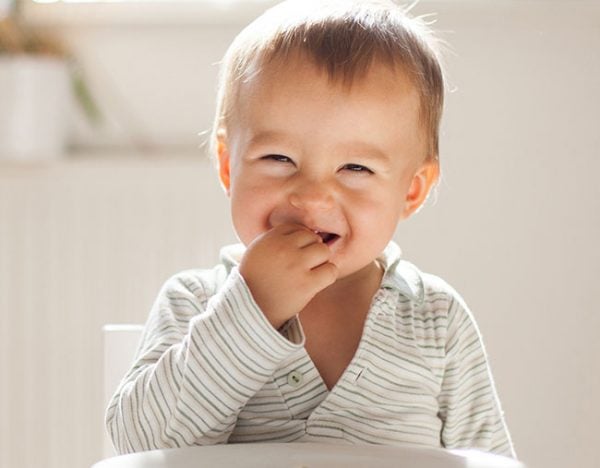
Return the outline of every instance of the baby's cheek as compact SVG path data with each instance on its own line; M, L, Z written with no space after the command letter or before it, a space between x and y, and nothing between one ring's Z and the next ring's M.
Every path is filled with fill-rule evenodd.
M232 219L235 230L238 237L243 244L247 246L257 237L274 227L269 224L268 208L257 202L253 203L237 203L233 201L231 209Z
M357 234L373 243L385 245L392 238L399 220L399 210L392 203L381 200L375 203L366 203L362 205L358 205L351 213L350 223L353 227L354 234Z

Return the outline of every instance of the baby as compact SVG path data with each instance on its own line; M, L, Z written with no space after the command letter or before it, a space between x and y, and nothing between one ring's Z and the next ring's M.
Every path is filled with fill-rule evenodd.
M219 265L210 270L191 270L177 274L165 283L149 316L135 363L117 390L107 410L107 427L119 453L171 447L240 442L309 442L402 445L478 449L515 457L476 323L460 295L439 277L425 273L404 259L392 239L397 223L418 211L439 178L438 133L443 104L444 82L434 38L423 24L391 1L327 1L288 0L269 10L238 35L223 60L213 141L220 181L230 199L233 223L241 244L223 248Z

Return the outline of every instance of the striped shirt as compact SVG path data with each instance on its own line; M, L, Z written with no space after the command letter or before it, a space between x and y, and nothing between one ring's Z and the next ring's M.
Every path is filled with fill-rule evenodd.
M319 442L358 444L413 445L427 447L472 448L515 457L477 326L461 296L441 278L419 271L413 264L401 259L399 247L391 241L379 260L385 270L382 282L373 299L355 355L335 386L329 391L303 345L305 338L298 315L279 330L274 329L257 305L237 267L244 249L241 245L225 247L221 252L221 263L211 270L187 270L166 281L150 313L133 367L127 373L110 402L106 416L107 428L119 453L197 445L249 442Z

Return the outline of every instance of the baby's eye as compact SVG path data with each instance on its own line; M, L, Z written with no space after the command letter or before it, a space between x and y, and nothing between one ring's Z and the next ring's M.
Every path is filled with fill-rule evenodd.
M269 155L264 156L260 159L266 160L270 160L287 163L293 163L293 161L288 157L283 155L275 154L271 154Z
M357 164L347 164L343 166L343 169L348 170L352 172L362 173L369 174L375 174L372 170L365 166Z

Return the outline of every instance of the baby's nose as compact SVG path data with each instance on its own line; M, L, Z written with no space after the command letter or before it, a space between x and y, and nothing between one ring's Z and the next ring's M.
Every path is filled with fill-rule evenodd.
M298 186L289 194L289 202L294 208L307 211L311 210L324 211L330 210L334 205L334 197L331 189L325 183L304 183Z

